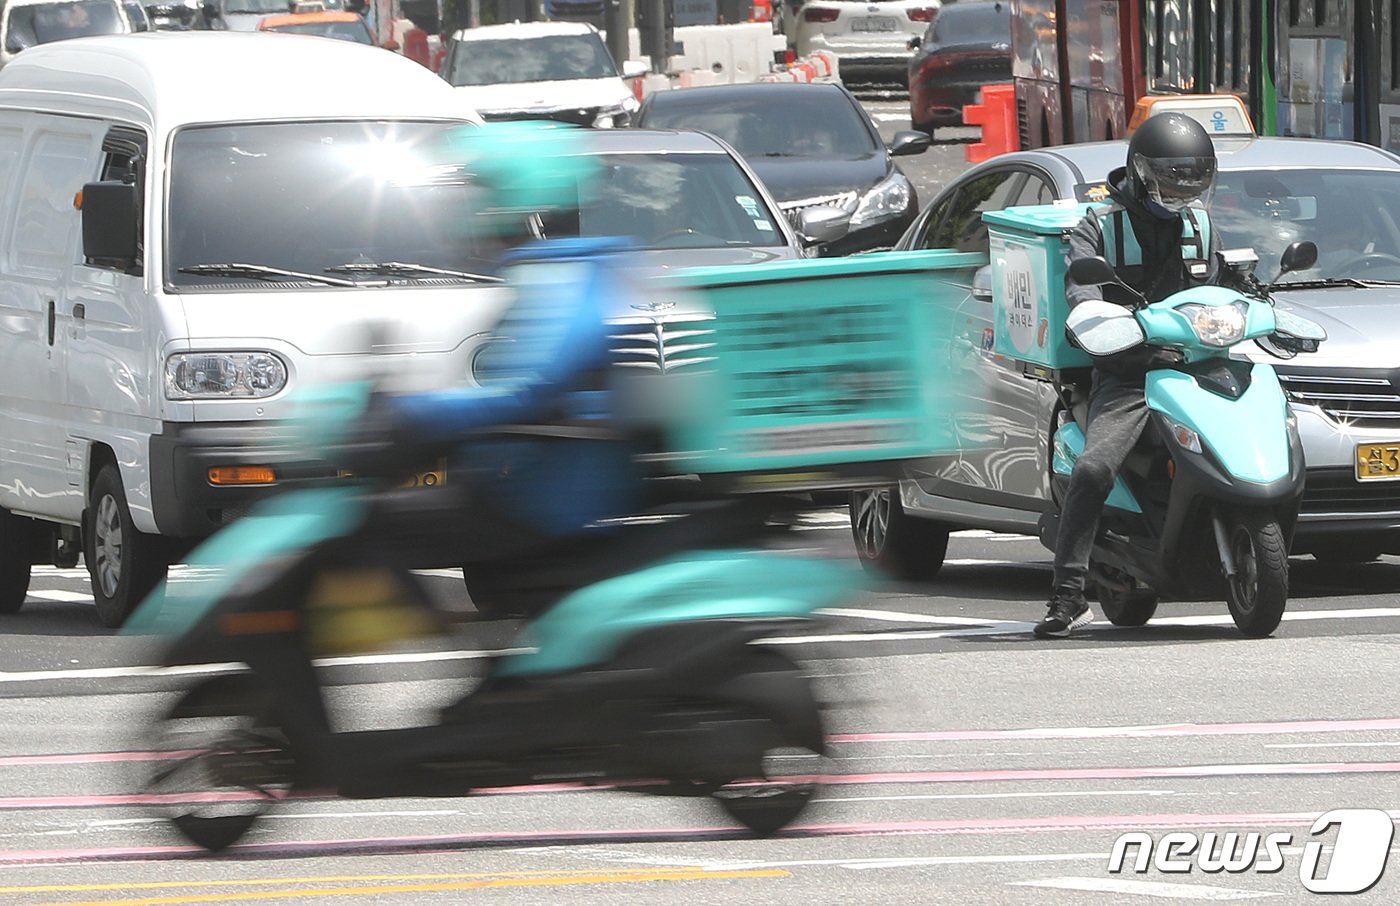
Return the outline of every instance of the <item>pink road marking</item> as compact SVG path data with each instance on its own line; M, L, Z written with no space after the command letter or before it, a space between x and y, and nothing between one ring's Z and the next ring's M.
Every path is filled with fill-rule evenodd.
M1400 730L1400 718L1372 718L1367 719L1295 721L1068 728L979 729L841 734L830 735L827 741L838 744L859 743L890 743L920 741L937 742L1045 739L1096 739L1240 735L1272 735ZM76 765L96 763L157 761L191 756L194 752L156 752L125 751L61 754L0 756L0 767L42 765Z
M811 777L790 777L790 781L814 780L829 786L956 783L985 783L1182 778L1400 773L1400 762L1346 762L1306 763L1253 763L1182 766L1026 769L966 770L840 774ZM0 810L21 810L171 805L184 803L237 801L257 798L257 794L245 792L209 793L124 794L0 797ZM611 785L549 784L478 789L470 795L508 795L609 790ZM308 792L290 797L302 800L337 798L323 792Z
M924 741L971 741L1037 739L1073 739L1248 735L1278 735L1296 733L1325 733L1400 730L1400 718L1374 718L1366 719L1194 724L1176 724L1149 726L1064 728L1040 728L985 730L959 730L838 734L829 737L829 741L836 743Z
M808 837L909 835L998 835L1077 831L1146 830L1221 827L1259 829L1311 825L1319 813L1283 813L1189 814L1109 816L1058 816L897 822L842 823L792 826L781 836ZM364 854L512 845L523 843L548 844L604 843L621 839L639 841L727 839L747 832L736 826L719 827L536 831L506 831L491 833L321 840L236 845L221 853L222 857L249 858L260 854L277 857L303 855ZM0 864L12 865L90 861L147 861L208 855L194 846L134 847L0 852Z

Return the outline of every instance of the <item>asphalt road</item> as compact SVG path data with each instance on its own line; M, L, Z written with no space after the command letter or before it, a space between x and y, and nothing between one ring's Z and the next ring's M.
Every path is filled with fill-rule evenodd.
M1309 834L1315 818L1335 808L1378 809L1400 817L1400 600L1400 557L1348 569L1294 559L1291 609L1274 638L1239 638L1222 604L1165 604L1149 627L1127 631L1099 622L1071 640L1037 641L1028 635L1049 587L1048 553L1030 537L956 534L940 577L921 585L874 583L808 633L772 641L807 664L828 703L833 754L820 798L795 826L772 839L751 839L704 800L671 800L598 789L505 790L466 799L349 802L312 798L286 803L234 849L215 859L191 850L136 795L151 766L147 725L189 678L152 673L149 640L118 636L98 626L82 570L41 569L24 610L0 622L0 904L343 903L788 903L1109 904L1261 899L1274 903L1315 903L1301 876L1308 843L1322 843L1320 877L1329 866L1339 830ZM337 719L346 729L410 725L469 688L485 657L510 645L515 623L467 622L438 642L325 667ZM1159 840L1168 833L1277 835L1282 870L1109 871L1115 839L1138 830ZM814 510L772 546L790 555L854 560L846 513ZM949 142L905 162L922 195L963 167L963 145ZM459 577L449 572L427 576L435 596L469 613ZM1394 868L1354 902L1400 902L1400 858ZM900 126L897 103L871 105L890 134ZM1345 862L1366 846L1350 838Z

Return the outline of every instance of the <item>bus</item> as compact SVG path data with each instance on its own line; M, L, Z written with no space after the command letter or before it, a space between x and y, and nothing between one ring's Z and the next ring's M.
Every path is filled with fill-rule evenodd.
M1011 0L1013 68L1021 148L1124 137L1136 100L1149 95L1229 93L1242 98L1259 134L1351 139L1400 152L1400 0Z

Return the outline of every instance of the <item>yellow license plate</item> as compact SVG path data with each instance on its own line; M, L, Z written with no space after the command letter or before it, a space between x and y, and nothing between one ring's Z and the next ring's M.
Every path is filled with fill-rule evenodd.
M1358 444L1356 456L1356 477L1358 481L1375 480L1400 480L1400 442L1390 444Z

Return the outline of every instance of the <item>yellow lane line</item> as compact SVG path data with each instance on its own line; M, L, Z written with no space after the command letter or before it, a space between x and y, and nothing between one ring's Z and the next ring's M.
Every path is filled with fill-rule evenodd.
M631 874L600 874L565 877L503 878L454 883L394 885L267 891L225 894L202 894L141 899L105 900L76 903L56 903L43 906L173 906L179 904L225 902L314 897L457 891L476 889L490 889L580 885L596 885L669 881L790 877L791 873L785 870L767 869L761 870L709 871L700 870L680 871L653 871Z
M643 869L607 869L551 870L413 874L399 875L366 875L283 877L205 881L176 881L0 887L0 893L92 892L114 890L145 890L200 887L228 887L282 884L328 884L341 883L431 881L543 877L596 876L613 874L632 875L642 871L649 873L663 873L668 872L691 873L698 870L691 866L678 866L671 868L662 866Z

